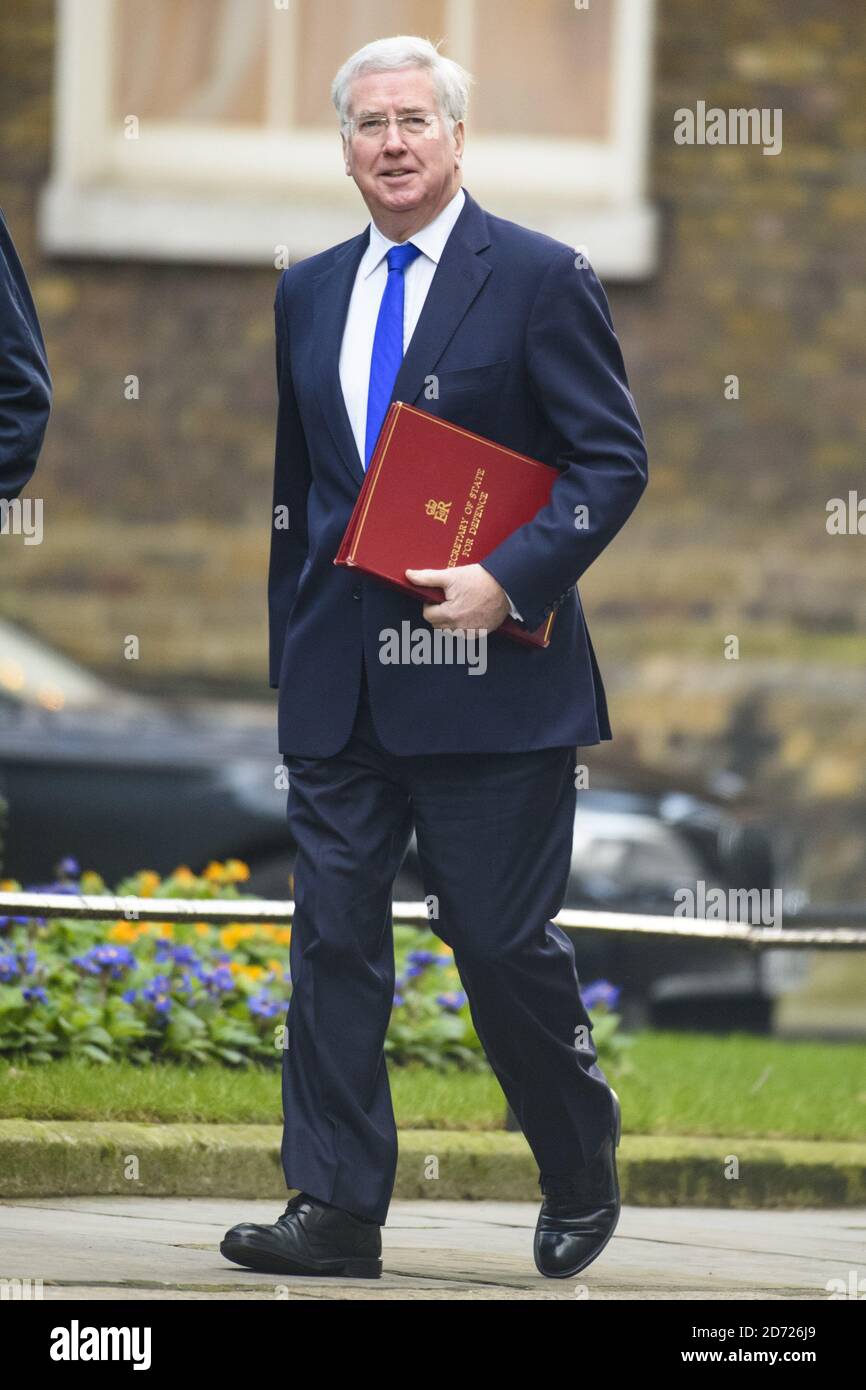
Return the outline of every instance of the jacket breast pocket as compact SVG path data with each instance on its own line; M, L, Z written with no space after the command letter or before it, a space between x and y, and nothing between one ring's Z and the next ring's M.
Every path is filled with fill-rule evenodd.
M482 394L499 389L504 381L510 364L510 359L502 359L494 362L459 369L430 373L438 380L439 397L465 393L477 393Z

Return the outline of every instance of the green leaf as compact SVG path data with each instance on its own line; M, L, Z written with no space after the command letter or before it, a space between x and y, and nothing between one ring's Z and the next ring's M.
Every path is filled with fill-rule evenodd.
M81 1052L94 1060L104 1064L110 1064L112 1061L112 1057L102 1049L90 1043L86 1043L75 1049L76 1054Z

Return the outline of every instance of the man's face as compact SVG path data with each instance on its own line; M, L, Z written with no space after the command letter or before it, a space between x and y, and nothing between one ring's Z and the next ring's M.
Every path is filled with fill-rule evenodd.
M366 115L383 114L391 117L412 112L433 112L437 118L420 137L406 134L392 121L386 134L369 138L358 131L342 138L347 171L354 179L375 222L395 241L405 225L409 235L437 215L461 185L459 159L463 146L463 122L457 124L452 138L449 121L439 113L431 75L421 69L409 68L393 72L367 74L355 79L351 89L350 115L357 120Z

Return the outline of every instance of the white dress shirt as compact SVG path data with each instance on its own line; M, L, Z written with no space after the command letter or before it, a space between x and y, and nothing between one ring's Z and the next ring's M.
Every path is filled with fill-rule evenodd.
M369 244L359 263L348 309L340 351L339 371L342 390L360 461L364 465L368 392L373 343L380 305L388 277L386 256L389 249L400 244L387 238L371 219L369 230ZM445 245L465 202L462 186L435 218L408 239L422 252L404 271L403 354L407 350ZM511 616L520 616L511 604Z

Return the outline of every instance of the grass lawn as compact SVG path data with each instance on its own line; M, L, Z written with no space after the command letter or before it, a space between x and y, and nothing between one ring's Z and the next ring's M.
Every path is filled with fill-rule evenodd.
M725 1037L639 1032L629 1055L632 1070L626 1076L607 1072L621 1099L625 1133L849 1140L866 1140L866 1046L855 1043L815 1043L738 1035ZM110 1120L148 1122L281 1123L279 1069L235 1070L216 1065L192 1069L164 1065L141 1068L126 1064L104 1065L63 1061L33 1066L5 1060L0 1064L0 1118ZM503 1128L505 1102L493 1073L437 1072L422 1066L389 1068L394 1106L399 1127L486 1130Z

